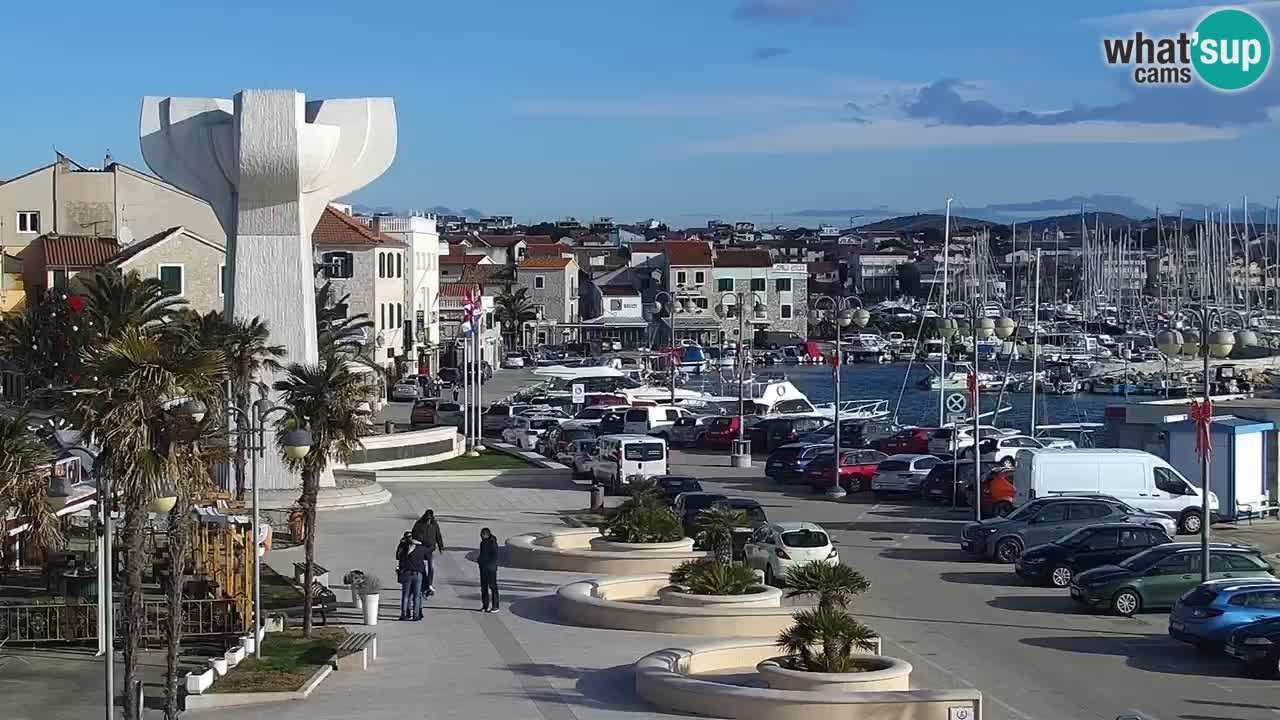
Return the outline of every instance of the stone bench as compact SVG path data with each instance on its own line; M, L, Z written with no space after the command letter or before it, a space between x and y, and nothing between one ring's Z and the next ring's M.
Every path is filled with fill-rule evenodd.
M335 670L353 671L358 670L367 670L369 665L377 656L377 639L375 633L359 633L348 636L336 649L336 653L331 663Z

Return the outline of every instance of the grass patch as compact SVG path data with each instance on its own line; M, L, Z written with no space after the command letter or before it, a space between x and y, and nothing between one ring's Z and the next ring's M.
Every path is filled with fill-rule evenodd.
M401 468L394 468L394 470L450 471L523 469L535 466L519 458L495 451L483 452L479 457L472 458L464 455L440 462Z
M261 566L261 598L264 610L271 611L285 610L289 608L301 606L305 600L303 594L298 588L292 584L291 579L280 574L264 562Z
M216 693L265 692L296 691L335 654L336 648L349 634L344 628L316 628L311 639L302 638L301 629L266 635L261 661L250 655L216 682L211 691Z

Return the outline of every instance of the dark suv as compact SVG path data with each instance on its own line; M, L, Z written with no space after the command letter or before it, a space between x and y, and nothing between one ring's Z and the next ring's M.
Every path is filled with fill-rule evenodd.
M797 416L795 417L781 417L764 419L749 428L747 434L751 442L753 452L767 453L782 445L796 442L801 435L824 427L828 422L823 418L815 416Z
M1162 528L1137 526L1125 523L1103 523L1084 527L1049 543L1028 548L1015 563L1015 573L1029 581L1065 589L1076 574L1102 565L1115 564L1157 545L1168 543L1172 541Z
M966 525L961 532L961 548L971 553L1005 563L1013 563L1019 558L1025 548L1044 544L1060 538L1084 526L1107 522L1119 522L1136 525L1162 527L1167 518L1136 509L1113 498L1098 496L1055 496L1038 499L1023 505L1007 516L992 518Z
M1226 654L1242 662L1251 673L1264 677L1280 680L1280 618L1270 618L1242 626L1229 634L1224 649Z

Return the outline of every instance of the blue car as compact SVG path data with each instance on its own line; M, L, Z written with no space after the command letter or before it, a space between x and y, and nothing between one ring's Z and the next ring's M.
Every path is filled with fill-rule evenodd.
M1182 596L1174 606L1169 619L1169 633L1171 637L1204 649L1217 649L1223 645L1232 631L1244 625L1266 619L1280 617L1280 581L1262 577L1213 580L1203 583Z
M782 484L789 484L800 480L809 464L816 458L821 450L830 448L830 446L802 443L791 443L778 448L767 459L765 470L766 477Z

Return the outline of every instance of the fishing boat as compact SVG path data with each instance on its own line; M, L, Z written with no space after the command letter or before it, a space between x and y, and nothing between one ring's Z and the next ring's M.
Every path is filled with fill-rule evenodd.
M904 361L910 360L915 357L917 351L915 341L910 339L904 339L899 344L897 348L892 351L893 360Z
M943 340L935 338L931 338L923 341L923 346L919 351L918 358L928 362L937 362L942 360L945 355L945 344Z
M990 361L995 360L1003 342L1000 338L994 337L980 339L976 341L976 354L979 361Z
M932 390L967 390L969 386L969 375L973 373L972 365L966 363L957 366L961 369L949 372L943 378L930 366L931 376L921 381L921 385ZM991 391L1000 389L1004 383L1004 379L997 374L985 372L976 373L978 386L981 391Z

